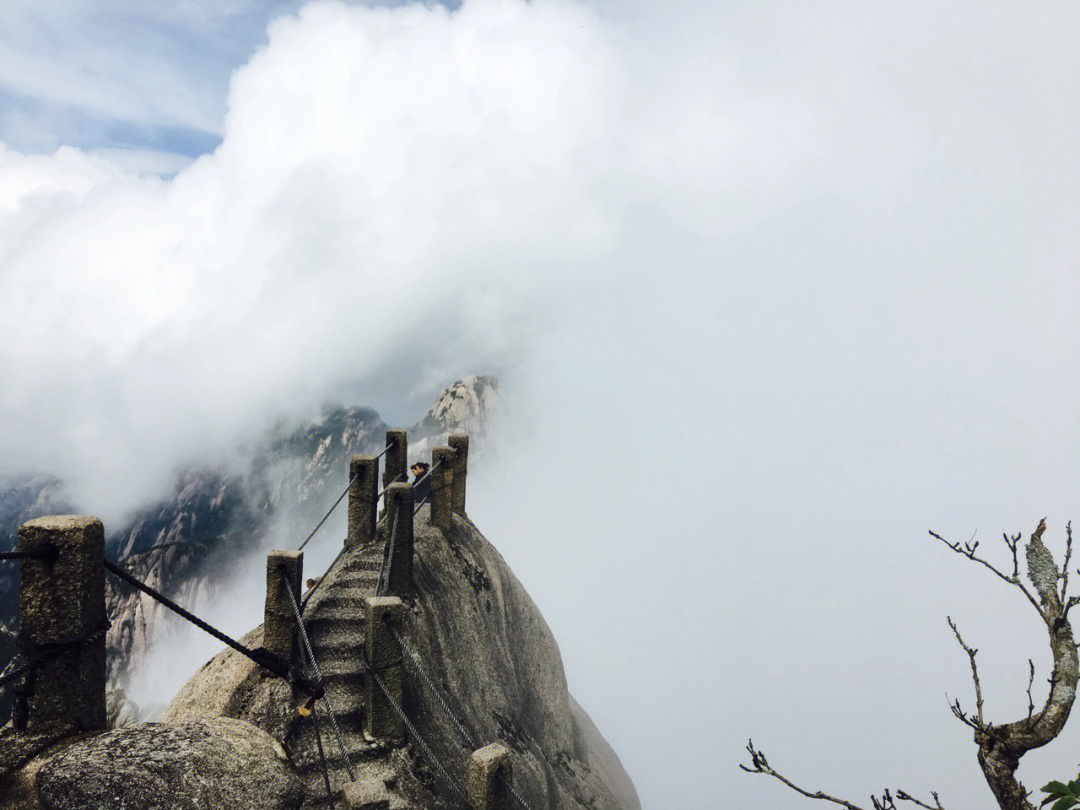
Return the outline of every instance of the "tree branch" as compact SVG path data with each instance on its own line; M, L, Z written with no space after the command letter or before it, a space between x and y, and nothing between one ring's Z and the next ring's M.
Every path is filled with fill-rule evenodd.
M850 810L864 810L858 806L845 800L837 798L819 791L809 791L798 786L770 766L764 753L755 749L750 739L746 747L751 757L751 765L738 764L741 769L749 773L759 773L766 774L775 778L797 793L809 798L822 800L834 803Z
M835 797L820 791L809 791L797 785L770 766L764 753L754 748L751 739L746 746L751 758L751 766L740 764L739 768L749 773L762 773L773 777L794 791L808 798L821 800L837 804L849 810L863 810L860 807L846 800ZM913 803L927 810L944 810L935 791L931 793L936 804L930 805L916 799L899 788L896 792L896 799ZM896 804L888 788L883 791L881 800L871 794L872 810L896 810Z
M950 542L934 531L930 529L929 534L940 541L953 551L967 558L984 566L1004 581L1019 588L1042 618L1046 618L1042 608L1031 593L1019 578L1018 563L1015 545L1011 545L1006 536L1006 543L1013 550L1014 572L1013 576L1007 576L993 565L984 559L976 556L975 552L979 543L970 541L962 546L959 542L954 543Z
M969 647L964 641L951 617L947 617L947 623L952 630L958 642L969 658L972 675L976 696L977 712L975 728L981 730L985 728L983 709L983 700L976 662L977 649ZM957 700L955 709L959 710L959 704Z

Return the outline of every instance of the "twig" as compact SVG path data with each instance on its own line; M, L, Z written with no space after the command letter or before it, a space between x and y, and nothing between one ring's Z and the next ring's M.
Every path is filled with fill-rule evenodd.
M1034 706L1032 694L1032 689L1035 671L1033 661L1029 658L1028 662L1029 666L1029 682L1027 688L1027 693L1029 704L1028 708L1027 721L1029 725L1032 721Z
M920 801L913 796L897 789L896 794L896 798L902 801L910 801L914 805L925 808L928 810L946 810L942 805L942 800L937 795L937 791L931 791L930 795L934 797L934 803L932 806L923 801Z
M983 714L983 700L980 683L977 670L976 657L977 650L968 646L963 640L956 625L950 617L947 617L947 623L952 630L959 644L968 656L970 663L976 696L977 710L977 728L981 729L985 726ZM955 709L959 710L959 704L957 700Z
M762 773L772 776L796 792L808 798L818 799L834 803L850 810L864 810L858 806L848 801L831 796L820 791L808 791L793 783L770 766L764 754L753 747L752 740L749 740L746 747L751 757L751 767L739 763L739 768L749 773Z
M1066 612L1073 600L1067 598L1068 571L1072 550L1072 541L1071 520L1066 523L1066 544L1064 560L1064 564L1062 568L1062 583L1060 601L1066 605Z
M962 545L958 542L954 543L950 542L934 531L930 529L929 534L957 553L984 566L1004 581L1019 588L1045 622L1046 617L1042 608L1022 582L1019 577L1017 554L1015 544L1010 543L1006 536L1006 544L1010 546L1013 555L1014 571L1013 577L1007 576L989 562L975 555L975 550L978 546L978 542Z
M860 807L848 801L832 796L821 791L810 791L800 787L778 772L770 765L764 753L754 748L751 739L746 746L751 758L750 766L740 764L739 768L749 773L763 773L771 776L799 794L809 798L831 802L850 810L863 810ZM896 790L896 798L902 801L907 801L929 810L943 810L936 792L931 792L936 805L932 806L918 800L902 790ZM880 799L872 795L871 800L874 810L897 810L892 794L886 787Z

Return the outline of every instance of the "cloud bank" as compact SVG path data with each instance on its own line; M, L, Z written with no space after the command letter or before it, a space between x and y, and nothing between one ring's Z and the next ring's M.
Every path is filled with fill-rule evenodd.
M969 673L942 620L950 612L985 658L988 709L1004 720L1025 710L1025 658L1045 662L1037 624L1024 620L1024 606L926 540L928 526L963 539L1031 528L1044 513L1058 529L1075 512L1080 344L1077 323L1080 186L1080 74L1074 68L1080 11L1015 5L680 4L476 1L452 13L441 7L364 8L317 2L271 24L266 45L231 77L220 146L165 180L128 171L106 155L62 149L47 157L0 150L0 473L47 469L66 478L79 505L110 522L169 485L176 464L217 456L278 418L303 418L328 398L374 405L389 421L411 422L443 383L471 371L500 373L513 410L498 467L477 475L471 513L531 591L561 642L571 687L621 755L647 806L804 805L802 800L735 770L749 734L795 779L856 800L888 782L920 795L986 796L967 733L952 726L941 692L964 694ZM1029 786L1071 773L1076 762L1048 751L1021 769Z

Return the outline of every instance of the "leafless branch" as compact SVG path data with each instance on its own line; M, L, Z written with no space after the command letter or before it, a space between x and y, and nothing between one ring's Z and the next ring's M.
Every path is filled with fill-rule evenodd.
M1003 532L1003 539L1006 545L1010 550L1013 562L1013 569L1012 578L1019 579L1019 571L1018 552L1019 544L1022 538L1022 532L1011 537L1007 534Z
M819 791L810 791L800 787L778 772L770 765L764 753L754 748L751 739L746 746L751 758L751 765L739 764L740 769L750 773L761 773L770 775L796 792L806 797L834 803L850 810L863 810L860 807L850 802ZM935 804L931 805L921 802L902 790L896 790L896 799L913 803L928 810L943 810L936 792L932 793ZM896 810L896 804L890 791L886 788L880 799L872 795L871 799L873 810Z
M1062 569L1062 581L1060 601L1066 605L1066 612L1071 605L1072 599L1067 599L1068 569L1071 557L1072 549L1072 541L1071 520L1066 523L1066 542L1064 559L1064 563Z
M796 792L808 798L824 800L841 806L850 810L864 810L858 806L848 801L831 796L820 791L809 791L798 786L770 766L765 755L753 747L752 740L749 740L746 747L751 757L751 766L740 764L739 768L749 773L762 773L772 776Z
M1027 688L1027 695L1029 703L1028 710L1027 719L1030 725L1034 709L1034 706L1032 694L1032 689L1035 671L1033 661L1029 657L1028 661L1029 667L1029 682Z
M913 797L902 790L898 789L896 795L897 799L910 802L927 810L945 810L941 804L938 793L932 790L931 795L935 805L928 804Z
M1045 615L1041 606L1021 580L1019 574L1017 552L1016 548L1020 537L1015 538L1016 542L1012 544L1006 535L1006 543L1012 551L1014 572L1012 576L1007 576L996 567L984 559L975 555L978 543L969 541L963 545L959 542L952 543L931 529L928 534L940 541L953 551L967 558L984 566L1004 581L1020 589L1041 617L1045 620Z
M975 721L977 729L984 729L983 700L976 662L977 649L969 647L962 638L955 623L951 618L947 616L947 623L952 630L958 642L969 658L976 697L977 710ZM959 710L959 704L957 700L955 709Z

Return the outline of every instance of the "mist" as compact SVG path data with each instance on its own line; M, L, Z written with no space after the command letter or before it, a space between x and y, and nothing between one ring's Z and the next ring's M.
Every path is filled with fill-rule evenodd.
M1028 656L1036 663L1035 701L1044 699L1049 660L1042 629L1019 593L935 543L927 529L1004 554L1000 533L1030 532L1044 515L1055 554L1078 504L1080 233L1080 8L1064 4L719 4L469 0L457 9L312 3L270 22L265 43L232 72L220 110L220 144L176 171L141 171L98 150L69 145L40 155L0 146L0 476L46 470L64 479L70 500L112 525L170 489L177 467L229 455L278 420L305 420L327 399L374 407L387 422L411 425L443 385L470 372L499 374L506 404L494 461L469 479L469 513L528 589L559 641L571 690L621 757L646 807L809 806L779 784L737 771L748 736L796 783L859 802L888 785L924 798L937 789L946 807L991 801L967 730L949 715L945 693L973 705L968 663L944 622L950 614L979 653L988 717L998 723L1025 715ZM1019 774L1030 789L1074 774L1080 727L1068 726L1059 741L1024 758ZM307 571L333 557L329 544L309 556Z

